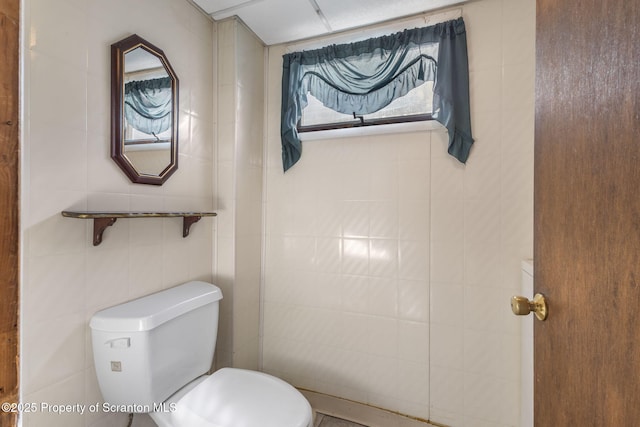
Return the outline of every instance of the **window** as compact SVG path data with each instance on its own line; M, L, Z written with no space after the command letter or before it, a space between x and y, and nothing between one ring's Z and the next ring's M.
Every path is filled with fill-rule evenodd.
M413 89L403 96L395 99L387 106L376 112L366 115L348 114L340 113L324 106L321 101L310 94L307 95L308 104L302 111L302 115L297 127L298 132L306 132L363 126L428 120L432 120L433 82L427 82Z
M447 22L347 44L333 45L313 50L289 53L283 56L281 125L283 167L285 171L298 161L302 152L302 144L298 132L345 127L360 127L375 124L434 119L446 127L449 135L449 153L464 163L467 159L472 143L469 104L469 85L466 32L462 17Z

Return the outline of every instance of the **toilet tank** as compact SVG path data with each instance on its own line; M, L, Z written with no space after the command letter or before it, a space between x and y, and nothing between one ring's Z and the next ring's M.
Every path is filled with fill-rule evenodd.
M217 336L219 301L222 297L221 290L213 284L197 281L192 281L179 286L97 312L90 321L95 368L100 389L106 403L117 406L120 412L150 412L176 391L197 377L208 372L211 366Z

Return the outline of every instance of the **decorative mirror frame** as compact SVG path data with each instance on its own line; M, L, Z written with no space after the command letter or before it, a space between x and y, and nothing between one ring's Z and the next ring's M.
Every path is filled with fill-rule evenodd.
M179 81L167 58L162 50L135 34L111 45L111 157L134 183L157 185L162 185L178 168L178 105ZM166 70L172 82L172 135L170 159L169 165L158 175L143 174L138 171L126 156L125 152L124 123L124 90L125 54L139 47L158 58Z

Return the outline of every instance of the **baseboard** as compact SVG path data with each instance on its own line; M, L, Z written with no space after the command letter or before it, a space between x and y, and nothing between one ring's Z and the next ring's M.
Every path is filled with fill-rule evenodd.
M299 389L310 403L315 413L316 412L340 418L372 427L445 427L437 424L432 424L425 420L415 418L372 406L349 400L304 389Z

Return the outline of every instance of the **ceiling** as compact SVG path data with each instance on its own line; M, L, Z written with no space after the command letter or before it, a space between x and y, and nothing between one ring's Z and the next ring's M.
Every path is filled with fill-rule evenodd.
M467 0L266 0L192 0L215 20L220 20L236 15L267 45L271 45L305 39L399 18L462 3Z

